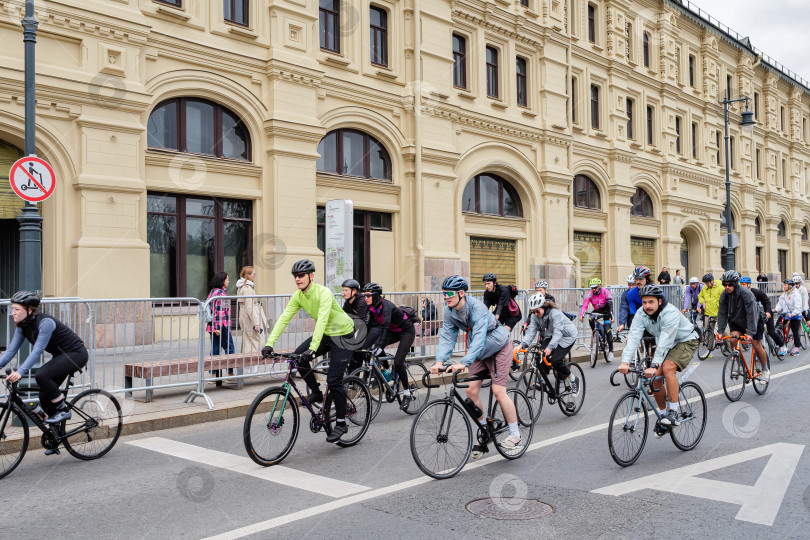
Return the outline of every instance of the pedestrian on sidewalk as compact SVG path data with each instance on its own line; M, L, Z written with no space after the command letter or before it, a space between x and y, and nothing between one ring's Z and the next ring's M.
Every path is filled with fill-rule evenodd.
M263 335L268 327L266 316L260 299L254 297L256 293L254 284L256 272L253 266L244 266L241 271L239 279L236 284L237 290L237 295L247 297L239 304L239 323L242 330L241 352L245 358L254 356L259 354L263 345ZM257 373L260 366L252 364L244 367L244 373Z
M227 355L235 354L235 347L230 329L231 317L230 300L211 300L217 297L227 295L226 290L229 284L229 275L225 272L216 272L210 283L211 288L206 301L210 301L213 320L207 324L206 331L211 335L212 343L212 356L218 356L223 349ZM210 372L219 378L222 370L214 370ZM222 387L222 381L216 381L216 387ZM229 368L229 375L233 375L233 369Z
M657 278L657 279L661 285L669 285L671 282L671 276L666 267L663 267Z
M673 284L681 286L685 285L685 281L679 270L676 270L676 273L673 279Z

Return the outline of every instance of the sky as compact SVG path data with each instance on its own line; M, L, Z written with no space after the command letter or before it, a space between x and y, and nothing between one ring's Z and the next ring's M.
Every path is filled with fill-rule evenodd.
M810 0L688 0L692 3L741 35L750 37L752 45L793 71L806 80L810 81L810 27Z

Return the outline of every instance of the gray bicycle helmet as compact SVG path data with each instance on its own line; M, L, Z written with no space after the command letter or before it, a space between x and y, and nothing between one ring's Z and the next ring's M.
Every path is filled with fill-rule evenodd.
M732 282L734 283L739 282L740 277L741 277L740 273L734 270L728 270L722 275L721 280L723 282Z
M663 299L664 297L663 290L658 285L653 284L642 287L639 293L641 297L650 296L657 297Z
M357 290L359 291L361 288L361 286L358 281L357 281L353 279L348 279L343 282L341 286L344 287Z
M497 282L497 277L495 274L491 273L486 273L483 277L482 281L485 282L489 281L493 282Z
M293 264L291 272L293 274L305 273L308 274L315 272L315 265L312 261L307 259L303 259L298 261Z
M537 288L546 288L546 290L549 286L548 282L544 280L539 280L535 282L534 286L535 290Z
M453 291L468 291L468 286L467 281L459 275L453 275L444 279L441 288L442 290Z
M14 304L18 304L28 308L39 308L41 299L36 293L29 291L22 290L17 292L11 297L10 302Z

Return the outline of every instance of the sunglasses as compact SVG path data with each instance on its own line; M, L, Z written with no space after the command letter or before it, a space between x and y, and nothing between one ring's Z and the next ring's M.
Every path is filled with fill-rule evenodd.
M536 309L532 310L532 313L536 315L540 316L541 307Z
M453 291L443 291L443 294L445 298L451 298L455 296L457 292Z
M735 285L735 283L723 283L723 286L726 287L734 287Z
M363 296L367 298L371 298L373 295L373 293L363 293Z
M296 279L300 279L309 274L303 273L299 273L297 274L293 274L293 277Z

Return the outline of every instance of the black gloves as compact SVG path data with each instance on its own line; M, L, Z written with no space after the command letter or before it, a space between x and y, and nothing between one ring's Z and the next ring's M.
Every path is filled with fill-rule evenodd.
M311 363L315 356L315 352L313 350L309 349L302 353L300 359L303 362Z
M263 358L269 358L273 353L273 347L269 346L266 346L262 348L261 353Z

